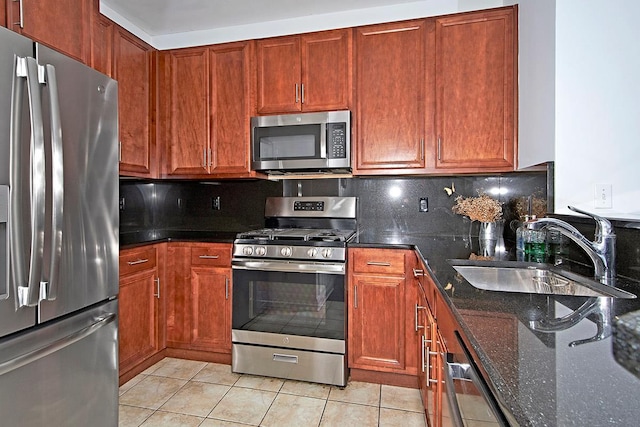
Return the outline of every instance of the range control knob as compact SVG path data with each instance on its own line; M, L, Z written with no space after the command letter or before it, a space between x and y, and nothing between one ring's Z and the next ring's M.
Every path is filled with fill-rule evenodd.
M318 249L316 248L309 248L307 252L308 257L313 258L315 258L318 252Z
M252 255L254 250L253 247L249 246L245 246L242 251L243 255L250 256Z
M266 248L263 246L257 246L255 250L256 255L260 256L264 256L266 253Z
M324 248L326 249L322 249L322 256L325 258L330 258L332 255L332 249L328 248Z
M286 257L290 257L292 253L292 248L290 247L283 247L282 249L281 247L280 253L281 255Z

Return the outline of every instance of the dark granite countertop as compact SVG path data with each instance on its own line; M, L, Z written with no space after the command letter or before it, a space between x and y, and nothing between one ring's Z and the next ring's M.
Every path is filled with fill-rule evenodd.
M615 360L612 344L616 338L610 329L614 317L640 310L640 298L631 300L544 295L486 291L475 288L459 275L446 260L453 258L467 259L471 253L477 251L477 243L467 237L371 232L364 231L351 246L416 248L426 262L441 293L447 301L465 336L478 358L489 385L510 420L522 426L565 426L638 425L640 414L638 399L640 380ZM570 327L553 332L544 332L532 329L530 320L559 318L588 306L592 314ZM640 296L640 284L624 279L615 284L620 288ZM604 339L591 341L600 332L599 327L604 331Z
M223 243L232 243L239 231L218 231L196 230L174 229L154 229L120 234L120 249L128 249L134 247L164 242L175 241Z

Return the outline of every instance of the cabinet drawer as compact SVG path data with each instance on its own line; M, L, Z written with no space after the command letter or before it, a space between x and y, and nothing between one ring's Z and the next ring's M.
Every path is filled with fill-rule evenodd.
M400 275L404 276L405 272L405 265L406 251L402 250L386 249L357 249L350 252L351 266L351 270L355 273L361 273L393 275Z
M124 276L142 271L156 268L157 262L157 252L156 248L152 246L153 247L147 247L136 249L127 250L120 253L119 262L119 272L120 276Z
M231 254L232 250L231 245L223 245L225 244L215 245L211 245L191 247L191 265L211 266L230 267L231 263Z

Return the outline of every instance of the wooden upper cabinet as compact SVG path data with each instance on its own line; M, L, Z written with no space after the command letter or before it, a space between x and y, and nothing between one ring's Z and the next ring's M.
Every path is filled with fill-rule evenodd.
M210 143L212 153L210 161L210 173L219 176L229 175L234 176L248 176L250 172L250 128L249 123L252 112L253 99L251 88L252 79L251 67L252 43L243 42L221 45L212 47L209 52L210 59L211 117Z
M120 27L116 27L114 31L113 48L113 78L118 81L118 88L120 155L120 174L144 177L155 177L157 173L157 162L155 150L155 134L152 130L152 118L155 111L152 107L155 97L152 73L153 66L152 57L153 48Z
M90 62L90 28L91 0L29 0L15 1L7 0L7 27L28 37L51 47L87 64Z
M168 63L170 78L168 88L170 93L168 101L170 124L166 167L168 175L200 175L208 173L209 150L209 107L208 48L190 48L170 51Z
M5 27L7 27L6 16L6 5L3 3L4 4L0 5L0 26Z
M515 9L511 7L500 9L448 16L436 20L435 33L435 86L436 108L435 114L436 130L436 170L441 171L512 171L515 166L516 140L515 120L516 100L516 26Z
M425 56L426 20L418 20L378 25L357 28L355 44L356 58L356 129L354 174L420 173L425 170L425 98Z
M259 114L269 114L308 111L318 111L348 109L350 105L352 70L351 64L352 46L351 29L342 29L304 35L260 40L257 43L257 110Z
M251 59L252 45L249 41L212 46L181 49L169 51L166 62L168 83L163 93L166 98L162 103L168 107L169 123L165 174L170 176L201 177L219 176L224 177L242 177L251 176L249 150L249 122L252 105L251 80Z
M115 24L109 19L98 13L94 13L92 17L91 50L91 67L100 72L111 77L113 76L113 38Z

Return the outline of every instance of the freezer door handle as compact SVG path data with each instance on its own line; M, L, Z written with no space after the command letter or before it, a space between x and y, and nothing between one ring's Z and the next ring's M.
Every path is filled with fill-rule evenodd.
M42 276L42 259L44 251L45 217L45 150L42 113L41 108L40 83L41 69L33 57L16 57L16 70L12 102L12 124L11 143L13 147L20 147L21 112L22 108L23 86L19 80L26 79L30 116L31 135L29 147L30 160L25 160L20 149L13 150L12 167L10 180L11 192L10 224L11 248L11 271L17 286L19 306L36 306L40 298L40 284ZM29 263L27 268L25 256L25 216L21 197L25 194L30 194L30 234ZM24 167L28 167L28 188L23 188Z
M101 328L113 322L116 318L116 313L108 313L98 317L95 322L88 326L70 334L53 342L48 346L34 350L7 361L0 363L0 376L24 366L32 363L79 341L94 333Z
M46 72L46 81L49 93L51 122L51 219L51 245L50 249L51 255L50 268L48 280L49 284L46 289L45 298L49 300L55 300L57 295L58 275L62 250L63 226L64 184L62 126L56 72L54 65L47 64L45 68Z

